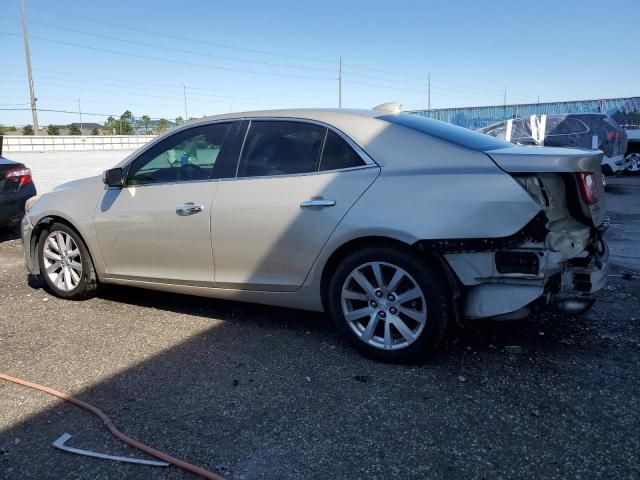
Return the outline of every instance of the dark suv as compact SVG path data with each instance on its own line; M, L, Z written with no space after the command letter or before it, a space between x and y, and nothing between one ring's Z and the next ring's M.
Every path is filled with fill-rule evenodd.
M595 113L578 113L576 114L533 115L527 118L517 118L503 121L481 129L482 132L519 145L537 145L572 148L597 149L603 151L602 172L606 175L614 175L624 171L625 165L624 157L627 147L627 136L624 129L619 126L616 122L605 114Z

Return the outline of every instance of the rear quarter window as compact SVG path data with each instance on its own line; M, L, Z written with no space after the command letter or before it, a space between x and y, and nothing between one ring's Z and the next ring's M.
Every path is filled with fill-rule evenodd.
M401 114L399 115L388 115L377 117L379 119L393 124L402 126L421 133L470 150L481 151L493 150L503 148L512 147L512 144L498 139L492 136L443 122L411 114Z

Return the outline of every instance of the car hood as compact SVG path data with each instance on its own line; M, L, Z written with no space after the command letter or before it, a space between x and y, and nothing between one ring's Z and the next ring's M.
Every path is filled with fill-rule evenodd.
M485 152L500 168L510 173L529 173L554 172L561 173L594 172L599 170L603 155L602 151L593 151L562 148L542 147L533 146L529 147L515 146Z
M54 189L55 192L73 189L91 185L102 185L102 176L93 176L95 177L90 177L76 180L64 183L57 186Z

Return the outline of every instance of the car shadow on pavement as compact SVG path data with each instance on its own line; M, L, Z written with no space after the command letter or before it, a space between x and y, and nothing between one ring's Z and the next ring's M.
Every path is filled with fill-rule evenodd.
M593 329L593 317L573 320L542 313L525 322L480 322L454 329L443 352L424 365L388 365L364 359L343 341L323 314L112 286L98 298L84 303L71 303L51 298L46 307L58 310L59 327L33 331L29 350L42 357L34 367L7 366L6 372L70 392L104 410L122 430L139 440L232 479L285 478L494 478L502 475L521 478L575 476L600 468L618 478L637 468L637 431L627 419L637 400L634 383L620 377L606 347L599 344ZM69 404L55 402L0 432L0 478L194 478L173 467L164 469L85 458L58 451L49 445L65 431L73 435L72 446L120 455L144 457L111 437L99 420ZM0 383L0 397L10 396L28 404L44 395ZM172 346L142 358L138 353L162 341ZM168 336L201 325L181 341L172 344ZM595 361L584 350L598 348ZM616 448L597 448L601 441Z

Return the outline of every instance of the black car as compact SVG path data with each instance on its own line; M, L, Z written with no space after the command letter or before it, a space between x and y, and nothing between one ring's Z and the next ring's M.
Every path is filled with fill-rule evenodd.
M0 228L8 226L20 221L24 214L26 201L30 198L36 195L36 189L31 176L31 170L24 165L7 159L0 155Z
M624 156L627 146L627 136L624 130L611 118L604 114L596 113L576 113L572 114L535 115L529 117L509 119L486 127L479 131L500 139L521 145L538 145L599 150L603 151L602 172L606 175L614 175L622 172L626 166Z

